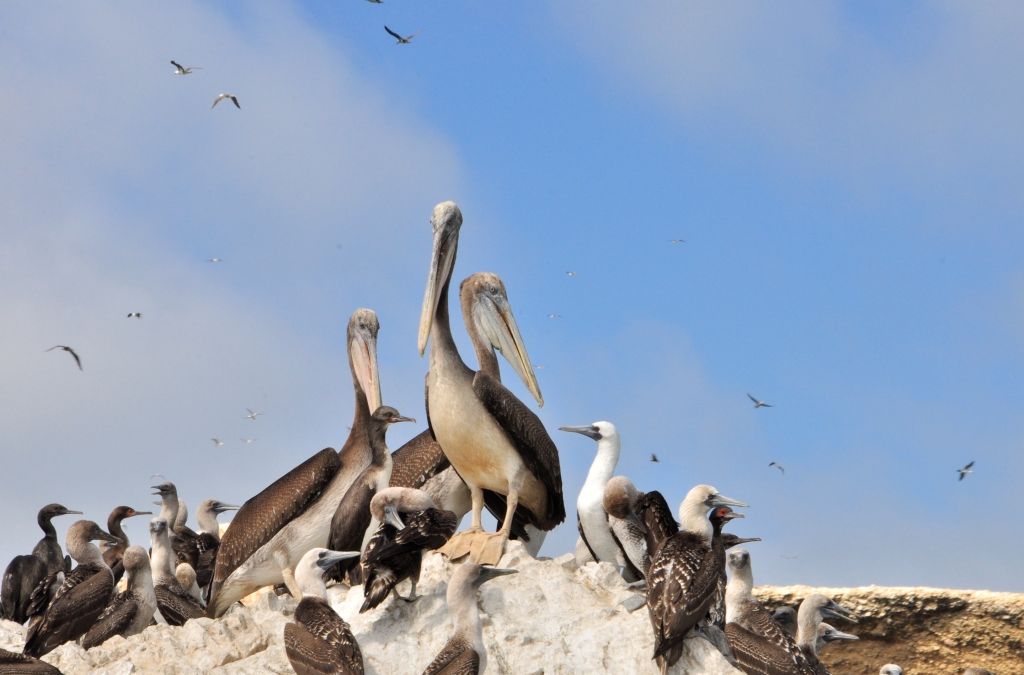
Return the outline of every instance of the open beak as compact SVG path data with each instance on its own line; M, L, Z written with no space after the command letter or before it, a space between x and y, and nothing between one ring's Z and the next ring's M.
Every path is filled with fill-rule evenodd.
M826 617L849 621L854 623L858 622L854 614L848 609L831 600L830 603L822 608L822 615Z
M534 370L510 306L506 298L500 297L492 299L489 297L477 299L472 310L474 323L490 342L493 347L499 351L520 377L536 400L539 406L543 407L543 397L540 391Z
M349 347L349 357L353 372L360 387L366 396L368 404L368 412L372 413L382 405L382 400L377 358L377 336L365 335L357 330Z
M733 507L748 507L748 504L730 498L719 494L717 494L712 497L711 504L712 507L726 506Z
M477 583L478 586L490 580L500 576L518 573L518 570L506 568L481 567Z
M337 563L343 560L360 557L361 553L358 551L326 551L317 561L317 565L324 570L328 570Z
M154 490L154 492L150 494L156 495L163 495L163 491L160 486L155 485L150 488Z
M584 426L563 426L559 427L559 430L582 434L594 440L600 440L600 433L597 428L592 425L586 425Z
M384 521L401 531L405 526L399 515L397 508L393 505L387 505L384 510Z
M432 255L424 297L419 328L418 341L418 349L421 356L424 354L435 314L440 300L441 287L449 280L454 263L457 244L458 229L452 230L445 226L439 226L434 231Z

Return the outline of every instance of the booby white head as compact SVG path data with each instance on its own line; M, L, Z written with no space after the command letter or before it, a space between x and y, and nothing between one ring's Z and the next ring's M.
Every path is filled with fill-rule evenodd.
M581 434L597 441L597 453L589 471L585 485L593 481L600 482L602 490L604 485L611 477L619 459L621 446L620 437L614 424L608 421L601 420L585 426L563 426L558 428L563 431Z
M215 499L207 499L200 503L196 514L200 532L207 533L219 540L219 524L217 520L218 515L227 511L240 509L241 507L237 505L227 504Z
M167 521L161 517L150 520L150 537L152 553L151 566L154 580L158 582L164 579L174 578L174 569L173 562L175 558L171 546L169 536L169 529Z
M181 587L195 600L202 606L205 607L205 602L197 582L197 577L195 569L188 563L182 562L177 565L174 571L174 575Z
M752 592L753 584L751 563L749 552L743 548L735 548L727 552L726 557L729 576L726 592L726 622L734 622L746 603L752 599Z
M887 664L882 666L879 672L879 675L903 675L903 671L901 667L895 664Z
M66 536L66 545L68 553L80 564L93 564L107 567L100 550L92 541L99 540L115 543L119 542L118 538L102 530L95 522L87 520L78 520L69 527Z
M295 579L304 597L309 596L326 599L326 585L322 575L340 561L360 556L360 552L356 551L340 552L322 548L313 548L303 555L295 569Z
M169 526L173 526L176 521L180 505L175 484L169 481L166 481L157 485L151 486L154 491L152 494L160 496L161 500L159 503L161 507L159 518L163 519Z
M802 648L816 654L816 647L818 636L818 627L826 617L856 622L856 619L850 611L822 594L812 594L803 600L797 614L797 630L796 643Z
M817 639L815 645L816 649L816 653L820 653L824 647L833 642L842 641L855 641L860 640L858 636L840 631L827 623L823 622L819 624L817 631Z
M709 509L721 506L740 507L747 507L747 504L720 494L716 487L701 484L694 487L689 491L679 507L680 529L702 536L706 542L710 544L713 533L713 528L707 516Z

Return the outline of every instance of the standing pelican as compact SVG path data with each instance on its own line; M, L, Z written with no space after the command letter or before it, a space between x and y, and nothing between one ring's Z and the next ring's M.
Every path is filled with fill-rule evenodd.
M75 522L68 530L66 542L69 553L79 564L67 576L40 620L29 627L23 652L30 656L40 657L66 642L77 639L84 635L104 610L114 590L113 575L103 559L99 549L92 541L101 540L116 542L116 538L100 529L93 521L81 520Z
M243 505L224 534L218 553L208 609L210 617L218 617L236 601L263 586L285 583L298 594L298 589L294 577L294 568L309 549L327 544L333 516L339 503L356 479L370 464L373 453L369 436L371 413L381 406L380 380L377 364L377 338L380 326L375 311L360 308L351 315L347 329L347 349L355 400L353 421L347 438L339 453L328 447L273 483Z
M60 585L55 576L66 571L64 556L56 536L56 531L51 521L54 517L70 514L81 514L81 511L71 511L59 503L45 505L37 514L37 523L45 534L35 546L31 555L20 555L12 559L5 570L0 591L0 617L23 624L29 617L29 611L34 590L52 576L48 586L55 582ZM40 612L46 609L44 605L36 609Z
M331 607L327 600L326 588L323 574L342 560L358 557L359 552L340 552L319 548L313 548L303 555L295 570L296 581L301 589L301 599L295 611L295 621L287 624L284 629L284 643L289 662L298 675L317 675L328 673L343 675L361 675L364 671L361 651L348 625Z
M157 609L157 602L154 589L149 556L141 546L132 546L125 549L121 559L127 578L127 589L115 595L95 623L84 636L82 644L85 649L89 649L102 643L115 635L126 637L140 633L150 624Z
M443 551L454 559L470 553L473 562L497 563L516 517L541 531L549 531L565 519L558 451L538 417L499 382L482 370L474 373L461 359L452 337L448 308L448 293L455 262L462 215L455 202L444 202L433 208L433 249L419 330L418 347L422 356L429 340L433 340L427 383L428 421L447 458L471 490L472 520L469 531L454 536ZM501 352L524 381L540 405L544 402L502 284L493 283L486 294L477 294L471 306L463 306L464 319ZM481 519L486 489L507 500L500 530L492 535L483 532Z
M483 567L473 563L465 563L458 566L453 573L448 585L446 598L449 612L453 617L454 634L424 671L423 675L440 675L445 674L474 675L485 672L487 657L483 640L482 625L475 592L484 582L499 576L516 573L514 569Z
M121 524L124 519L135 516L152 514L148 511L138 511L128 506L118 506L110 514L107 521L108 532L120 541L107 545L103 552L104 562L111 568L115 583L119 582L125 570L122 561L123 554L130 544L128 536L124 531Z

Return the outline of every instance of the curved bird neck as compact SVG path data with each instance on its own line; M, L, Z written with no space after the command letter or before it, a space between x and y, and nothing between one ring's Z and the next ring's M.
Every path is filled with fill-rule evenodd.
M76 537L77 538L71 538L66 542L69 553L79 564L92 564L107 567L104 561L101 553L99 547L92 543L91 541Z
M151 568L153 578L159 581L168 578L176 579L172 563L172 554L171 547L168 535L165 532L162 536L153 537L151 543L152 547Z
M369 429L372 423L371 413L368 409L368 399L359 384L357 379L353 376L355 395L355 410L349 435L339 452L343 464L368 464L371 460L371 445L369 437Z
M150 568L144 566L138 569L126 571L127 581L127 589L132 592L141 594L145 599L153 595L153 603L155 606L155 595L153 585L152 572Z
M455 629L455 633L473 645L478 653L483 654L484 650L481 620L474 587L458 589L456 596L449 600L448 604L453 616L453 622Z
M753 586L752 573L749 566L743 570L730 569L731 571L726 590L726 622L736 622L738 617L743 613L746 605L753 601L752 590Z
M706 506L702 500L691 500L687 497L680 506L679 514L680 518L680 529L701 536L706 543L710 544L712 540L713 528L706 514Z
M165 520L170 528L174 527L179 508L178 498L175 493L170 493L161 497L161 509L159 517Z
M122 527L123 516L116 514L112 514L108 518L107 524L109 533L117 537L122 541L118 546L126 547L130 544L127 536Z
M56 540L56 532L51 520L53 516L46 513L39 513L37 517L37 523L44 533L44 539L51 539Z
M603 437L597 441L597 451L586 478L583 489L588 491L598 491L599 499L603 497L604 488L612 476L620 456L620 440L616 434L608 438Z
M478 365L478 370L496 379L500 382L501 378L499 365L495 351L489 341L485 339L473 321L473 299L470 293L463 292L460 296L460 305L466 330L470 338L476 357Z
M200 532L209 534L219 541L219 525L216 513L209 509L201 506L196 513L196 519L199 526Z
M295 580L301 592L303 598L310 597L327 601L327 591L323 576L320 572L319 568L309 569L309 566L298 566L295 571Z
M797 614L797 629L796 642L798 646L806 652L813 655L817 656L817 650L818 626L822 622L823 618L820 611L812 608L805 603L802 603Z
M451 330L448 303L451 274L449 274L442 287L430 332L430 339L432 343L430 351L430 366L433 371L436 365L440 367L457 365L469 369L462 360L454 341ZM495 360L495 368L497 368L496 359Z

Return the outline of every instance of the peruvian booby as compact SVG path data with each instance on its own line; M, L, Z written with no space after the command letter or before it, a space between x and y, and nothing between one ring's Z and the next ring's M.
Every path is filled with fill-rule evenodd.
M122 505L115 508L107 518L107 531L119 540L115 543L109 543L102 552L104 562L111 568L114 579L115 585L119 582L125 571L121 561L125 551L130 545L130 541L122 526L123 520L140 515L152 515L150 511L138 511L131 507Z
M177 564L174 570L174 575L179 584L188 594L194 600L201 606L205 607L205 601L198 583L197 582L197 574L194 568L188 562L182 562Z
M580 536L595 561L608 562L623 569L623 576L628 581L635 581L643 577L624 553L612 530L604 505L605 489L618 463L620 452L620 437L613 422L598 421L586 426L562 426L560 430L584 435L596 441L596 454L576 502L577 510L577 523Z
M236 108L240 109L240 105L236 95L229 93L220 93L215 99L212 105L211 104L211 109L215 108L217 104L223 100L227 99L232 101ZM220 262L220 259L211 259L211 262Z
M36 658L19 653L13 652L0 648L0 673L7 675L62 675L60 670L53 666Z
M92 541L101 540L116 542L116 538L102 530L96 523L86 520L78 520L69 528L66 538L67 548L73 559L79 563L66 577L39 621L33 623L29 627L23 652L30 656L40 657L67 641L75 640L84 635L103 611L113 593L114 583L110 569L103 560L100 550Z
M186 589L181 586L174 573L176 565L174 553L171 546L167 522L160 517L150 520L150 534L152 550L151 566L154 588L158 610L169 625L182 626L187 620L204 616L205 612L200 602L193 598Z
M812 594L801 602L797 615L797 632L796 643L810 664L815 675L829 675L829 671L818 657L817 643L819 635L819 627L825 617L841 619L848 621L856 621L852 613L822 594Z
M752 596L753 580L749 554L743 547L728 551L726 558L730 573L726 594L726 622L725 632L736 660L745 672L762 673L766 675L814 675L813 667L795 641L772 617L771 613Z
M472 520L469 530L454 536L443 551L453 559L469 554L474 562L496 563L517 519L545 532L552 529L565 519L558 451L538 417L499 382L483 370L474 372L462 361L454 342L449 321L448 296L455 261L462 215L454 201L437 204L432 215L433 248L419 330L418 348L422 356L430 338L433 342L427 379L427 421L449 461L470 489L472 502ZM507 359L542 406L543 400L502 283L490 283L485 292L470 296L471 306L463 305L464 320L483 336ZM505 498L505 513L498 519L503 523L496 534L484 534L481 518L486 490Z
M743 514L738 513L726 506L713 508L708 517L713 529L712 542L712 550L718 575L714 597L709 612L709 619L711 623L720 629L724 629L726 620L725 597L727 578L725 563L725 553L728 546L722 529L731 519L744 518ZM731 545L737 545L738 541Z
M882 666L879 672L879 675L903 675L903 671L901 667L895 664L887 664Z
M367 543L380 524L373 521L370 504L374 496L389 485L393 461L386 444L386 432L390 425L402 422L415 422L412 418L403 416L395 408L385 405L376 409L371 416L368 428L368 433L372 455L371 462L353 482L339 503L330 524L328 546L333 550L355 550L364 551ZM347 572L357 573L357 560L347 560L340 563L335 573L342 575Z
M54 517L70 514L81 514L81 512L70 510L60 504L53 503L42 507L37 514L37 522L44 535L36 544L31 555L20 555L11 560L4 572L0 594L0 617L22 624L28 619L33 591L49 577L53 574L52 584L58 574L67 571L63 552L56 537L56 531L51 521ZM38 608L39 613L45 609L44 605Z
M786 633L795 639L797 632L797 612L795 608L787 605L776 608L772 614L772 617Z
M216 517L221 513L232 510L238 510L239 506L225 503L215 499L206 499L197 507L196 516L200 532L183 531L175 535L172 542L178 561L189 565L196 575L198 587L206 588L212 580L220 541L220 527Z
M326 673L334 673L344 675L361 675L364 671L361 650L348 625L331 607L327 600L326 588L323 574L341 561L359 556L359 552L338 552L317 547L303 555L295 569L295 579L301 590L301 599L295 611L294 621L284 626L284 643L289 662L298 675L320 675Z
M361 613L379 605L405 579L410 579L412 586L407 602L415 600L423 552L437 549L449 540L458 525L456 514L436 508L434 502L425 491L407 488L387 488L377 493L369 503L373 521L381 523L368 542L361 561L365 569L364 602L360 609Z
M668 538L652 557L647 579L647 604L655 638L654 656L663 674L681 657L684 637L707 616L714 599L719 572L712 546L713 528L706 515L708 509L723 506L745 507L744 503L721 495L717 489L708 485L697 485L688 492L679 509L680 531Z
M643 495L626 476L616 476L609 479L603 490L602 506L607 515L608 523L616 544L621 550L624 559L639 577L645 577L650 563L650 557L647 550L646 529L637 506Z
M140 633L152 622L157 606L149 556L141 546L130 546L124 550L121 560L127 579L127 589L115 595L84 636L82 646L87 650L104 642L115 635L126 637Z
M222 538L218 554L208 610L210 617L220 616L234 602L263 586L287 583L298 592L294 576L294 568L309 549L327 544L332 519L339 503L354 481L371 462L372 454L369 437L370 414L382 404L376 346L380 325L375 311L361 308L352 313L347 326L347 350L354 391L354 418L347 438L339 453L328 447L273 483L243 505Z
M499 576L516 573L516 570L481 566L468 562L457 566L450 579L446 595L448 610L454 625L454 634L426 669L422 675L458 674L463 675L475 675L486 670L487 655L483 640L482 625L476 595L480 585Z
M824 648L833 642L844 641L855 641L860 640L858 636L840 631L827 623L823 622L819 624L817 631L817 638L815 643L816 653L820 653Z

